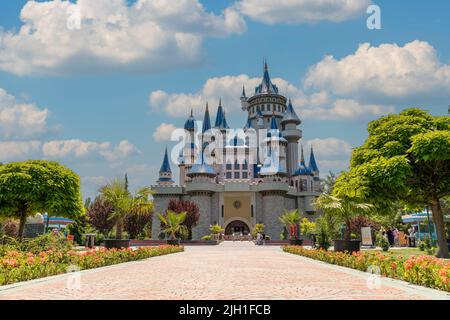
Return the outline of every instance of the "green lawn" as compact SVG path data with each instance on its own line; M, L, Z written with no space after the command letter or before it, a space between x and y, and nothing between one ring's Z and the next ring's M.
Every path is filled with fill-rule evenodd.
M385 252L380 249L372 250L362 250L365 251L376 252L380 252L384 254L389 255L399 256L408 257L420 255L428 255L426 251L421 251L417 248L402 248L400 249L390 249L389 251Z

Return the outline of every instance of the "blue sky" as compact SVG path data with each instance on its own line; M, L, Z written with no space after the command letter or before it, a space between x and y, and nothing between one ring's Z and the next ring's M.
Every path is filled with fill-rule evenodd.
M314 1L300 0L286 1L286 7L279 7L275 1L260 0L261 10L255 6L256 0L216 1L160 1L156 8L151 0L129 1L96 1L96 8L89 8L91 1L70 1L81 8L81 30L66 30L61 16L67 15L68 4L64 1L30 2L24 1L3 1L0 5L0 148L0 161L4 162L36 158L54 159L66 164L82 177L84 194L92 196L102 181L128 172L132 186L153 185L162 159L164 146L174 144L166 139L171 126L182 127L191 106L199 116L206 100L215 108L220 95L224 100L228 121L234 127L243 127L246 117L239 109L239 93L243 82L250 88L262 73L262 59L267 57L272 78L278 78L283 92L293 98L294 105L301 119L305 146L314 143L322 173L345 169L352 148L364 142L367 122L389 112L396 112L408 106L420 106L437 115L444 115L450 102L450 18L450 1L372 1L381 8L382 30L369 30L366 26L368 0L349 1L355 6L346 8L341 0L329 0L326 7L315 6ZM146 4L138 10L140 17L131 10L140 2ZM183 41L178 47L173 43L181 32ZM20 29L28 26L31 31L18 33ZM160 127L157 140L154 135L163 122L167 127ZM358 52L359 44L369 44ZM20 21L21 10L26 21Z

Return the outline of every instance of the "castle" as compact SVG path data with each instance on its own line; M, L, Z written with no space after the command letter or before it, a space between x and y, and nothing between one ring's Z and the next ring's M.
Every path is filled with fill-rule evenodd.
M167 148L163 160L157 185L153 186L155 211L164 213L170 200L174 198L194 201L200 209L200 219L198 224L193 230L193 240L208 234L210 225L219 224L225 229L225 235L237 232L245 234L251 231L255 224L261 223L265 225L265 233L272 239L279 239L284 229L278 218L285 210L298 209L303 215L314 219L316 213L312 202L320 193L322 185L312 145L308 161L306 165L303 148L299 151L299 142L302 137L302 131L297 127L302 123L292 105L291 100L280 94L277 86L271 82L266 61L261 85L256 87L252 96L247 98L244 86L240 99L242 110L247 113L247 120L244 127L238 132L231 131L231 136L224 109L220 100L213 127L211 123L209 109L207 104L201 128L197 125L192 113L183 126L188 139L180 150L177 163L179 170L179 186L174 183ZM157 238L160 232L160 222L155 214L152 229L152 238ZM212 141L221 147L210 148L210 157L205 154ZM199 139L202 143L193 143Z

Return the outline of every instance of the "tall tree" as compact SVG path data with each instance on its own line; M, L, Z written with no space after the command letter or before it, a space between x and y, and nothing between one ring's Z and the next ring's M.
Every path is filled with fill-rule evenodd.
M394 201L403 201L412 206L431 207L433 219L436 226L439 250L438 257L449 257L441 200L450 195L450 116L433 116L421 109L414 108L405 110L398 114L392 114L371 122L368 127L369 136L362 146L355 149L352 156L350 170L338 179L337 184L341 183L344 188L352 188L361 196L380 207L389 207Z
M87 213L89 224L93 226L95 229L106 237L107 237L115 225L116 222L112 216L114 208L105 198L101 196L97 196L91 204L87 208Z
M80 215L84 215L84 208L81 196L80 187L80 180L79 176L69 169L55 162L36 160L9 163L0 166L0 214L17 218L20 222L19 224L18 237L21 241L23 237L25 223L28 216L32 216L39 212L46 212L50 215L55 216L62 216L70 218L75 218Z
M141 188L143 189L138 190L134 196L133 195L131 210L125 218L124 222L124 226L125 230L129 233L131 239L135 239L144 231L145 227L151 223L153 214L153 201L150 200L149 197L151 193L150 189L146 188Z
M186 212L186 217L183 223L186 227L188 232L188 239L191 240L192 238L192 230L198 223L200 217L199 208L194 202L186 200L176 199L170 199L167 210L173 211L177 213Z

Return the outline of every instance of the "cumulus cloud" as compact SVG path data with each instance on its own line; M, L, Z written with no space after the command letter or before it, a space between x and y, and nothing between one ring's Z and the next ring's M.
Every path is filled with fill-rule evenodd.
M317 138L305 141L305 147L313 146L315 155L321 158L326 158L332 156L351 156L352 148L351 144L344 140L339 139L337 138L331 137L323 139Z
M310 68L305 80L305 87L331 91L336 94L356 97L364 99L368 97L377 98L387 98L405 99L413 97L429 97L435 95L443 95L450 96L450 65L440 62L437 52L429 43L416 40L401 46L394 44L385 44L375 47L367 43L361 44L355 53L338 60L332 56L328 56L318 63Z
M42 147L43 156L47 158L58 159L62 158L66 159L81 158L91 156L101 156L107 160L113 162L139 152L137 148L126 140L121 141L117 146L112 146L110 142L103 142L103 143L88 141L84 141L77 139L70 140L57 140L44 143Z
M149 97L149 103L154 111L164 112L173 117L186 117L192 108L197 117L203 115L205 103L209 101L210 112L214 113L217 107L219 98L222 98L222 102L224 107L227 112L240 112L240 98L243 84L246 88L247 96L251 95L254 88L261 82L261 78L257 77L251 77L245 74L236 76L227 76L211 78L206 81L201 90L195 93L170 93L160 90L152 92ZM271 80L278 86L281 94L292 98L293 104L301 118L312 118L325 120L342 119L352 119L364 117L371 117L383 115L394 111L393 106L388 106L373 104L364 104L352 99L338 99L324 90L307 94L301 87L290 83L286 80L281 78L275 78Z
M165 141L170 141L171 136L173 131L177 129L176 128L174 125L165 123L162 123L159 127L158 126L153 134L153 136L154 140L158 142Z
M123 0L79 0L75 2L54 0L44 2L28 1L21 10L20 17L23 23L18 31L0 31L0 69L17 75L46 74L58 75L60 74L102 72L112 69L139 72L152 72L183 65L195 64L200 60L202 42L205 37L223 37L244 32L246 28L245 22L235 9L227 8L219 15L207 12L198 0L138 0L130 4Z
M241 0L234 5L240 12L254 20L269 24L274 24L281 23L286 24L307 23L323 21L339 22L351 19L363 14L372 1L368 0L323 0L319 1L303 0L285 0L281 1L265 0Z
M28 138L45 133L47 129L47 119L49 115L48 109L40 109L35 105L18 102L15 97L7 93L4 89L0 88L0 138L8 139L13 138Z
M23 160L38 152L41 145L41 141L0 141L0 161L19 160Z

